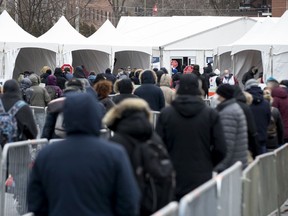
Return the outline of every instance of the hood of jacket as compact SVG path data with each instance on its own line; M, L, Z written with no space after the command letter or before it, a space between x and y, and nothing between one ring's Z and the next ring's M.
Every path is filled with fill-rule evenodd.
M40 77L39 76L35 74L31 74L29 77L30 81L31 79L32 85L30 86L38 86L40 83Z
M32 84L31 80L30 79L26 77L27 78L23 78L20 83L20 88L25 89L30 88Z
M171 77L169 74L163 74L160 79L160 86L165 86L170 87L171 85L172 78Z
M51 85L55 86L57 82L57 80L56 76L52 75L49 75L47 78L47 85Z
M234 97L237 101L241 102L246 103L246 98L243 92L239 86L235 85L234 88Z
M263 92L261 88L257 86L252 86L251 88L246 91L251 94L253 97L253 102L251 103L256 104L257 104L261 103L264 99L263 96Z
M67 94L66 97L63 114L64 114L64 122L67 135L83 134L92 135L98 135L101 128L101 124L102 114L100 105L96 98L90 94L86 93L76 93L74 94Z
M5 98L13 97L14 98L18 98L20 101L21 97L21 94L20 87L17 81L13 79L9 79L11 80L8 80L4 83L3 90L4 93L2 97Z
M81 66L77 66L73 74L74 77L77 78L86 78L85 74L82 67Z
M142 99L134 98L128 98L119 103L118 105L110 109L106 114L103 119L103 123L111 130L122 134L126 134L136 138L146 140L151 137L153 131L152 126L151 115L149 106L146 101Z
M178 95L172 103L172 105L176 110L179 113L183 116L186 117L192 117L198 114L206 105L202 98L200 96L184 95Z
M287 98L287 90L285 88L281 87L275 87L274 89L273 87L272 93L272 97L285 98Z
M140 79L141 84L156 84L157 82L157 76L155 72L150 70L143 70L145 71L141 72L139 77Z

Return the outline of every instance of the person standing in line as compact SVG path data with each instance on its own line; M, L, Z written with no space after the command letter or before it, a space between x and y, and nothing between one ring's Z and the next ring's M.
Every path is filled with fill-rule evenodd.
M212 172L214 167L224 159L226 152L226 146L222 127L218 113L214 110L206 105L202 97L200 83L201 82L195 74L183 74L180 79L179 86L175 100L171 102L171 106L165 107L160 113L156 127L156 131L162 139L167 149L173 163L176 173L176 191L175 195L177 200L180 200L183 196L207 181L212 178Z
M176 95L175 90L171 88L172 80L171 76L168 74L164 74L161 76L160 83L160 87L163 92L165 100L165 106L171 105L172 101L174 100Z
M244 90L251 94L253 98L252 104L250 106L256 125L258 136L258 140L260 148L260 153L266 153L267 137L267 130L270 122L271 116L271 112L269 103L264 99L262 89L258 86L258 82L254 79L250 79L245 83Z
M121 80L117 80L114 85L114 92L117 94L113 96L112 99L115 104L117 104L124 100L128 98L140 98L132 93L134 88L133 84L131 80L132 79L119 79Z
M36 158L29 180L27 198L29 212L33 212L35 216L46 215L54 216L73 215L83 215L88 216L101 215L110 216L114 215L127 216L133 216L138 215L139 211L140 197L139 191L127 154L123 148L99 137L100 132L102 115L100 106L93 96L87 93L73 94L66 97L64 105L64 121L67 137L63 140L47 146L40 151Z
M217 107L220 117L221 123L223 127L223 134L224 134L227 147L227 152L226 156L223 161L216 166L215 171L217 172L221 172L228 168L238 161L242 161L242 169L246 168L248 164L248 144L247 125L246 118L242 109L237 103L235 98L233 98L234 94L234 88L229 84L222 84L217 88L216 93L220 102L220 103Z
M283 121L284 131L284 143L287 143L288 141L288 108L287 110L288 102L288 94L286 89L282 87L278 86L279 87L274 87L271 94L273 98L272 106L278 109L281 115Z
M35 121L33 117L32 111L28 104L23 101L19 85L16 80L10 79L12 80L7 80L4 84L3 90L4 92L1 98L1 102L5 111L7 112L15 105L22 102L22 106L19 109L15 116L17 123L17 130L12 142L20 141L24 141L30 139L36 139L37 135L37 129ZM27 213L26 197L25 197L27 181L28 180L27 171L27 167L31 162L31 158L28 146L23 146L16 148L18 149L13 148L9 150L8 170L7 171L15 184L13 197L15 202L17 211L21 215ZM0 149L4 147L5 144L1 143ZM18 158L21 154L21 159Z
M244 93L239 86L240 85L234 85L234 97L236 100L238 104L242 109L246 118L247 125L248 141L248 148L250 152L253 159L255 159L260 153L260 148L258 140L258 135L255 122L252 111L251 112L250 106L253 100L251 95L247 92ZM245 94L250 95L251 99L251 103L248 100L245 95Z
M160 111L164 106L165 108L165 100L164 95L160 87L156 86L157 81L157 77L154 71L148 70L143 70L139 76L141 85L134 91L134 94L143 99L148 103L152 111Z

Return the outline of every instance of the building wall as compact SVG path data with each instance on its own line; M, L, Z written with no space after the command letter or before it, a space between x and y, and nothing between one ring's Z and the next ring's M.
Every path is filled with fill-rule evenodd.
M272 16L275 17L281 17L283 14L288 8L288 0L272 0Z

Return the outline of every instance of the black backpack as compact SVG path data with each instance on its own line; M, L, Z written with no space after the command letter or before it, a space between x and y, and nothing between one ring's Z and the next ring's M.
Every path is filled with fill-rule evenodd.
M128 140L130 140L133 145L133 149L131 157L131 161L138 184L142 193L141 210L145 212L149 212L152 213L156 211L166 205L173 200L174 196L175 184L175 174L173 166L166 149L162 144L155 143L152 139L146 141L141 143L133 138L129 137Z

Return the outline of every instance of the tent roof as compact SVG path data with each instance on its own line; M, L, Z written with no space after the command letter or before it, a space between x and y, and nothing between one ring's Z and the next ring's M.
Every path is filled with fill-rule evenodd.
M116 29L111 22L107 19L103 25L93 34L88 38L90 40L97 43L102 44L107 44L111 45L114 52L131 50L144 52L150 54L152 53L152 47L148 46L142 46L137 43L130 40L129 40L125 37L119 32Z
M200 33L219 26L235 21L239 19L243 19L243 17L225 17L217 16L219 17L211 16L189 16L184 17L175 16L171 17L121 17L121 18L117 27L117 30L128 38L135 38L136 41L142 44L151 45L155 47L163 46Z
M107 45L92 43L85 37L78 32L76 30L73 26L71 26L67 19L63 16L48 30L48 31L39 37L39 39L44 41L51 42L59 44L63 48L63 52L67 52L75 50L86 49L94 49L108 53L110 53L111 49L111 47Z
M9 50L18 48L31 47L40 48L51 49L53 45L54 44L45 43L41 43L41 41L38 41L37 38L27 32L20 27L12 18L5 9L1 14L0 17L0 28L4 31L1 31L0 38L0 49L3 50Z
M273 44L273 53L277 55L278 54L286 52L288 52L288 10L286 10L286 11L281 17L279 21L274 27L272 31L270 32L269 37Z

